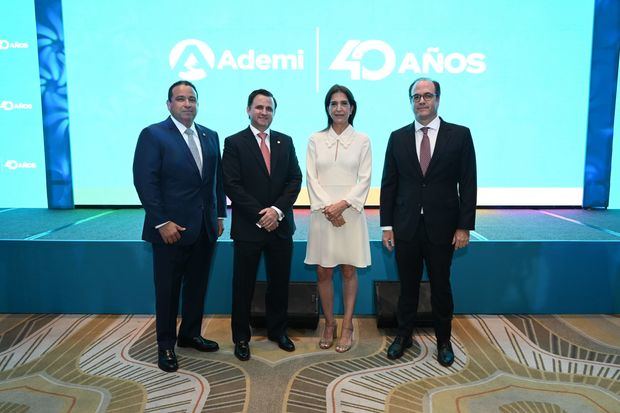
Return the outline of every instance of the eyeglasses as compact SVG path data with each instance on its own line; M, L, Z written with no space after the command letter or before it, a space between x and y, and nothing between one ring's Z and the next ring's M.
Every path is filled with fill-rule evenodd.
M427 93L426 93L422 95L418 94L415 94L410 97L414 102L420 102L421 99L424 99L424 101L429 101L438 96L437 94Z

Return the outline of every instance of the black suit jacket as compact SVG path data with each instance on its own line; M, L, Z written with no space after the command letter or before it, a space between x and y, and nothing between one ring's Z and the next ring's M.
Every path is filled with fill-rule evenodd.
M475 154L471 134L468 128L441 120L434 151L426 175L423 177L416 150L414 125L410 124L391 133L387 147L381 184L380 209L381 226L392 226L397 239L411 240L415 234L422 207L429 239L435 243L450 243L457 229L474 229L477 191Z
M133 166L134 184L146 213L142 236L144 240L153 243L164 243L155 226L171 220L185 229L178 244L183 245L194 243L200 234L201 226L204 222L208 238L212 241L217 240L217 217L226 217L226 201L223 189L221 158L217 133L201 125L195 124L201 145L203 160L202 178L186 142L173 121L169 117L162 122L151 125L141 131L137 144Z
M223 155L224 191L232 202L232 212L231 236L234 240L245 241L263 241L269 232L255 226L260 218L259 211L270 206L275 206L283 212L284 216L275 232L280 238L291 237L295 230L292 208L301 188L302 176L291 137L273 130L270 130L271 174L268 172L257 142L249 127L225 139Z

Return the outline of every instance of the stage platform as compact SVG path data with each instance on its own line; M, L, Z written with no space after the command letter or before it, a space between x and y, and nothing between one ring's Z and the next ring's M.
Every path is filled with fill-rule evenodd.
M469 247L456 253L453 265L453 286L457 313L520 314L620 313L620 210L592 211L577 209L482 209L477 211L477 224ZM153 312L152 256L150 246L140 240L144 212L140 209L85 209L63 210L31 209L0 209L0 313L128 313L149 314ZM381 246L378 210L367 209L373 266L359 271L360 285L356 313L362 315L374 314L374 281L397 280L394 257ZM231 299L232 243L229 237L230 221L226 219L226 230L217 247L206 303L206 312L210 314L229 314ZM311 281L315 279L314 268L304 265L309 210L300 208L295 214L298 229L295 235L292 281ZM338 299L335 309L342 311L342 305ZM258 279L264 279L263 267Z

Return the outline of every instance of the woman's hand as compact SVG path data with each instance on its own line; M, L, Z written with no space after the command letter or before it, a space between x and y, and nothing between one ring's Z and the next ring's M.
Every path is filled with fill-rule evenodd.
M335 227L339 227L343 226L346 222L342 216L341 214L339 217L337 217L330 221Z
M336 218L341 217L342 213L351 205L346 201L342 200L338 202L328 206L323 209L323 212L327 219L331 222Z

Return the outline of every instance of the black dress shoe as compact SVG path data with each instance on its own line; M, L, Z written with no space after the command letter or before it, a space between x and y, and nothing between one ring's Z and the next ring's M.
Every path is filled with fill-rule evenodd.
M246 361L250 359L250 350L249 343L246 341L240 341L236 343L235 344L234 350L234 354L239 360L243 361Z
M288 352L292 352L295 351L295 346L292 340L286 335L283 335L279 337L270 337L269 340L277 343L279 348L283 350Z
M219 345L214 341L206 339L200 336L195 336L197 337L187 338L179 337L176 344L180 347L190 347L203 352L213 352L219 350Z
M411 347L413 343L411 337L396 336L392 343L388 348L387 353L387 357L392 360L397 359L401 357L406 349Z
M158 367L162 370L168 372L174 372L178 370L178 364L176 355L174 351L175 350L168 349L164 350L158 350Z
M440 364L445 367L448 367L452 365L454 361L454 353L450 341L443 343L438 345L437 359Z

